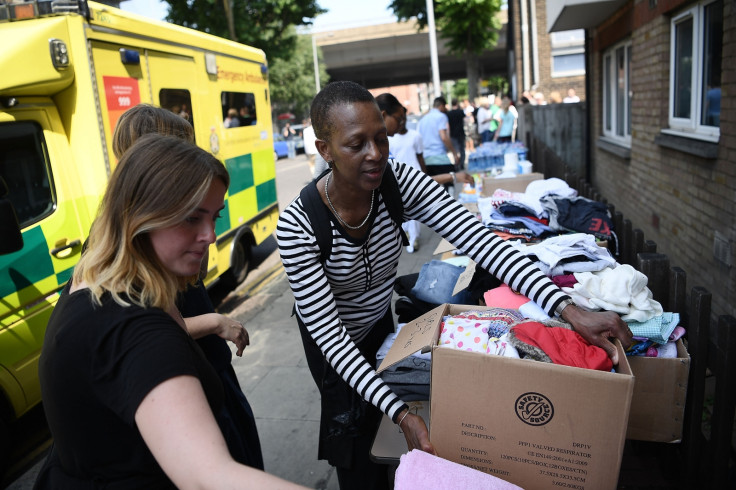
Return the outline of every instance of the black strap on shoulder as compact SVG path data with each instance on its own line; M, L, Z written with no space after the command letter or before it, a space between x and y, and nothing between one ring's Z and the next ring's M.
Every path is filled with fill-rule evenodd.
M409 242L406 234L402 227L403 219L403 202L397 180L391 167L385 169L380 187L380 191L389 214L392 220L398 228L401 235L403 246L409 246Z
M317 244L320 250L320 263L325 264L331 253L332 243L332 232L330 224L323 210L324 206L315 183L332 170L328 169L306 185L300 192L300 196L302 204L312 226Z
M300 192L300 199L314 231L317 244L320 250L320 263L325 264L330 255L332 247L332 232L329 220L324 214L324 205L315 184L328 174L332 169L327 169L312 181L307 184ZM409 242L406 234L401 226L403 222L403 204L397 180L392 170L388 167L384 173L380 188L379 188L390 217L400 231L403 246L408 246Z

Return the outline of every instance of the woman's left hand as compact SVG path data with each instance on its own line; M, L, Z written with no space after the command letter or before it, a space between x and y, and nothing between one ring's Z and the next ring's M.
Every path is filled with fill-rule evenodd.
M424 421L421 416L415 414L409 413L401 421L400 427L403 431L407 444L408 450L417 449L436 455L436 451L429 439L428 430Z
M226 316L220 314L214 313L217 317L218 328L216 334L224 339L233 342L237 348L236 356L241 356L246 346L249 346L249 336L247 331L243 325L239 322Z
M581 335L589 344L600 347L605 350L614 365L618 364L618 354L614 344L608 339L617 337L625 349L633 343L633 335L628 326L617 313L609 311L597 312L590 312L573 305L569 305L562 311L562 317L573 326L574 331Z
M464 171L459 171L455 173L456 181L462 184L468 183L466 184L470 184L473 186L475 185L475 181L472 175Z

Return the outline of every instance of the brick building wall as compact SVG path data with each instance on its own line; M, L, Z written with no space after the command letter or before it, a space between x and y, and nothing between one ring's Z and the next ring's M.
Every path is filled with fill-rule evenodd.
M718 314L736 315L736 152L736 103L728 97L736 87L736 23L734 19L733 2L724 1L724 15L721 125L717 159L706 158L663 146L656 141L662 130L668 128L670 49L670 16L695 3L684 1L664 4L673 9L633 26L631 31L632 53L631 63L632 127L630 158L622 157L596 144L602 134L602 51L605 47L600 38L592 55L593 119L593 160L591 181L604 197L645 233L645 237L657 243L658 251L669 256L671 265L683 268L687 273L688 287L703 286L713 294L713 311ZM629 19L642 19L636 11L633 16L620 16L619 31L627 31ZM715 246L726 247L727 263L716 259ZM615 23L598 27L599 34L616 27ZM641 8L642 2L637 1L624 8Z
M423 90L417 83L408 85L370 89L369 90L375 97L386 92L390 93L396 97L399 101L407 110L408 114L421 114L422 110L420 98L420 94L425 94L425 99L427 91L426 86Z
M552 76L552 52L551 37L547 30L546 0L509 0L508 32L510 37L509 44L514 46L515 73L517 81L517 100L524 91L534 89L543 93L548 101L551 93L557 91L564 99L569 88L573 88L580 99L585 100L586 96L585 75L567 76ZM536 24L538 71L535 77L531 36L532 22L531 11L534 7ZM522 39L522 16L520 10L523 6L527 6L529 30L526 43ZM529 86L524 86L524 74L523 51L527 45L530 71L529 76L530 82Z

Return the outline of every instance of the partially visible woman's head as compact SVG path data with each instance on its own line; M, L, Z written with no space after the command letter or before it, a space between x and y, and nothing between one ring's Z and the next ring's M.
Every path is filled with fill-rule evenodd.
M388 135L392 136L400 129L405 118L406 113L405 109L395 96L389 93L383 93L376 97L376 101L383 117L386 125Z
M162 307L171 303L177 291L197 277L179 277L163 265L153 249L149 235L152 231L183 224L194 215L216 181L222 183L223 194L229 183L229 176L224 166L211 154L180 138L149 133L140 137L125 153L111 176L96 219L90 232L89 246L75 270L74 280L86 282L97 300L108 290L118 302L125 303L118 294L125 293L134 302L141 305Z
M504 94L501 100L501 106L500 106L505 112L512 104L511 95L509 94Z
M316 137L323 141L329 141L331 135L335 128L335 123L331 120L330 113L334 107L345 104L350 104L358 102L367 102L375 104L375 100L373 96L367 89L356 83L348 81L336 81L328 84L316 95L311 105L310 114Z
M153 133L174 136L190 142L194 142L194 134L192 125L184 118L167 110L147 104L138 104L122 114L117 123L113 136L113 151L116 158L120 160L125 151L129 148L143 135Z

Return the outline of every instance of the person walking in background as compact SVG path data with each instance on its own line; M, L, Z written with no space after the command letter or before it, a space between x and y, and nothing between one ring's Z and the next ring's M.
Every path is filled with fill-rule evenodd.
M282 131L282 135L284 139L287 143L288 153L288 158L295 158L296 154L296 142L295 140L296 136L296 132L291 126L289 122L287 122L284 127Z
M322 173L327 167L326 163L317 150L315 143L316 137L313 126L311 125L311 121L308 121L308 125L302 132L304 143L304 151L307 156L310 172L313 178Z
M478 132L480 137L481 143L490 142L493 138L494 134L490 127L494 121L494 113L491 109L491 105L488 98L484 97L480 101L480 106L477 113L478 123Z
M459 171L464 169L465 157L465 132L464 127L465 113L459 106L458 102L454 101L452 104L452 109L447 112L449 127L450 138L457 154L459 155L459 159L455 161L455 171Z
M224 166L212 155L181 138L146 133L124 153L109 180L85 250L50 317L39 362L39 375L46 418L55 442L38 476L35 488L230 488L246 485L263 488L298 488L293 484L233 460L214 415L223 405L222 386L216 373L189 334L187 325L176 305L177 295L200 277L201 262L209 245L215 241L215 222L223 206L230 178Z
M509 94L505 94L502 99L501 104L501 108L496 115L496 119L498 120L499 126L494 137L494 141L503 142L511 142L515 141L516 127L517 129L518 112L511 102L511 98Z
M576 92L574 88L569 88L567 92L567 96L563 99L563 103L575 103L580 102L580 98L576 95Z
M427 172L431 176L456 171L452 160L448 157L448 153L453 155L454 162L458 162L461 158L451 142L449 130L449 122L446 113L446 100L441 96L434 99L433 108L420 120L418 129L424 145L424 156ZM454 192L454 187L446 185L447 192Z
M465 114L464 122L464 126L466 146L466 154L474 151L475 147L475 137L477 134L477 127L474 114L475 109L472 103L468 99L464 99L462 108Z
M391 103L398 104L403 111L403 116L398 122L398 127L393 136L387 124L387 130L389 141L390 157L426 174L426 168L423 156L423 145L421 136L417 131L406 128L406 110L392 94L381 94L376 99L385 121L388 110L395 105ZM419 247L418 240L420 236L420 223L415 220L409 220L402 223L403 230L407 233L409 244L406 248L407 253L414 253Z

